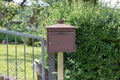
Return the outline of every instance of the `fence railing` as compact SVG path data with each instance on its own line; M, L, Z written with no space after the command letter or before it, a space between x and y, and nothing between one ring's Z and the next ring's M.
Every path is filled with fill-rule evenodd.
M0 30L0 33L7 35L6 36L5 44L6 42L5 46L6 44L6 52L5 50L6 54L5 53L6 57L6 60L5 58L6 62L5 65L6 63L6 69L5 70L6 74L5 75L7 76L6 80L9 80L11 72L10 74L9 70L10 72L10 65L12 64L9 64L9 35L13 35L14 37L14 43L15 49L14 47L15 53L14 55L15 59L14 57L15 61L14 59L15 65L15 80L21 80L19 79L18 78L19 74L18 73L19 67L18 62L19 64L18 60L19 62L18 56L19 52L18 54L17 38L18 37L23 37L23 39L25 38L29 38L32 39L32 47L31 45L32 49L32 53L31 51L32 55L31 53L32 58L32 62L34 62L35 57L34 56L35 52L34 54L34 40L38 39L36 40L41 41L41 47L38 48L41 48L41 52L42 62L41 60L42 64L42 80L45 80L45 68L44 70L45 66L44 53L44 49L45 43L44 45L45 41L44 43L44 38L43 38L39 36L28 34L23 33L19 32L12 31L8 30ZM23 48L24 57L23 55L24 61L24 65L23 63L24 67L24 80L27 80L26 75L26 66L30 66L31 65L26 65L26 53L27 55L26 50L26 40L24 40L23 41L22 45L23 43L24 49ZM33 66L32 75L32 79L30 80L35 80L34 73L34 64ZM0 66L2 66L1 64ZM1 74L1 70L0 72Z

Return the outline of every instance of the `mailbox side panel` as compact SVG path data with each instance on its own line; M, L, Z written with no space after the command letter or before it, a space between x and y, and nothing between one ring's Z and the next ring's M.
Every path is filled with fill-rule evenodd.
M61 34L63 33L57 32L60 34L58 34L55 32L49 32L47 38L47 42L48 40L47 45L48 52L74 52L75 50L75 32L66 32L66 34Z

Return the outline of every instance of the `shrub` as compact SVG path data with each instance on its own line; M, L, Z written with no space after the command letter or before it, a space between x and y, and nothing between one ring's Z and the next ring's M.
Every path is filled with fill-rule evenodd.
M73 6L70 6L66 4L64 6L64 3L59 3L51 7L50 10L50 15L48 18L49 25L50 24L54 24L56 20L62 17L65 21L65 23L68 23L74 26L76 26L76 52L72 54L65 54L64 67L65 73L64 78L65 76L65 80L119 80L120 78L120 58L120 45L119 47L120 41L117 39L119 38L118 34L119 36L120 18L119 20L120 15L118 11L116 9L112 9L96 5L96 6L89 5L84 4L78 5L74 3Z
M8 38L8 42L10 43L15 42L15 36L14 35L10 35L9 33ZM6 42L6 34L2 33L0 33L0 44L4 39ZM18 43L22 43L23 42L21 37L16 37Z
M120 17L119 13L114 10L106 8L99 7L99 6L95 7L91 6L88 7L84 6L86 7L82 7L82 9L74 10L79 12L77 14L73 11L71 15L72 16L69 21L70 23L71 24L78 27L78 28L76 31L76 40L77 48L75 53L73 54L68 54L64 57L66 57L65 64L67 72L66 70L66 80L117 80L120 79L120 73L119 75L120 69L118 66L120 65L120 59L119 61L120 55L120 50L119 52L120 46L116 48L116 44L117 46L118 42L113 42L119 37L116 35L120 34L118 33L119 21L118 17ZM69 78L67 79L67 75L69 75ZM69 67L70 66L72 67Z

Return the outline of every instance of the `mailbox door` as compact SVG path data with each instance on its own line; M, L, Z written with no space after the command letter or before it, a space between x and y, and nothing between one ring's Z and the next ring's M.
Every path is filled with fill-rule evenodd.
M49 35L48 38L48 52L74 52L75 50L75 33L73 32L51 32L47 35Z

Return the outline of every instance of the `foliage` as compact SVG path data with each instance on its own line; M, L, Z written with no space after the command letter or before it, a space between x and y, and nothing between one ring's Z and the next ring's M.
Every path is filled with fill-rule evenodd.
M116 40L118 36L116 35L120 34L120 33L118 33L119 22L120 20L117 18L120 16L118 12L116 14L116 10L114 10L98 7L94 7L88 6L90 7L84 7L77 15L73 15L76 14L73 12L70 22L73 25L78 26L76 38L77 49L75 54L66 56L67 57L68 57L66 61L68 61L65 63L70 65L69 66L73 66L74 67L74 71L72 67L68 68L68 67L67 65L67 69L73 70L73 72L71 72L68 74L72 76L69 77L73 79L90 80L115 80L120 79L120 75L119 73L120 69L119 67L120 59L119 61L120 55L120 50L119 52L120 46L117 46L118 42L116 43L110 41L110 42L107 41L112 40ZM103 40L106 39L105 41ZM72 73L74 74L71 74Z
M0 33L0 43L3 43L1 42L6 41L6 34L2 33ZM8 42L11 43L15 42L15 36L13 35L8 35ZM16 37L18 43L21 43L22 42L22 38L20 37Z
M0 20L0 25L3 26L7 26L5 25L6 23L7 22L13 18L16 13L17 15L17 11L18 12L20 7L15 3L13 2L6 2L2 0L0 4L0 15L2 15L1 19Z
M47 20L49 21L48 25L55 24L57 19L62 18L64 19L66 24L68 23L74 26L76 26L77 30L76 31L76 52L72 54L65 54L64 66L65 74L64 76L65 80L119 80L120 78L120 67L119 69L120 63L120 40L118 39L120 36L119 37L120 31L120 18L119 20L120 15L119 11L115 9L112 9L104 7L98 6L99 5L94 6L87 4L76 5L79 3L70 4L73 6L70 6L66 3L58 3L53 5L49 8L49 15L50 15Z
M98 0L83 0L84 2L91 3L95 5L98 3Z
M4 28L8 27L8 22L14 20L18 20L22 21L22 23L18 25L19 24L14 23L10 23L9 28L9 30L17 31L27 33L38 35L41 35L42 33L42 37L43 36L47 35L45 33L45 22L44 24L45 19L47 16L48 15L47 10L48 7L44 7L39 5L32 4L34 5L28 6L22 6L22 7L17 4L13 2L5 2L3 0L1 4L0 2L0 10L3 10L0 13L1 15L2 13L2 18L0 15L1 20L0 21L0 26L2 26ZM30 40L31 42L31 40L28 39L27 41L29 41L26 43L31 44ZM11 39L14 40L14 37ZM21 41L21 39L18 40ZM3 37L5 37L4 35Z

